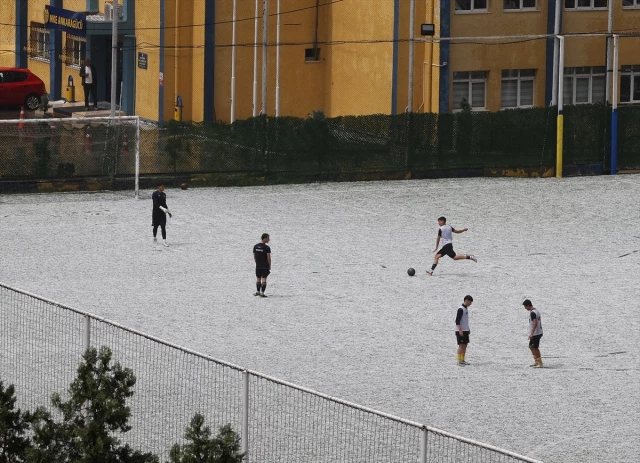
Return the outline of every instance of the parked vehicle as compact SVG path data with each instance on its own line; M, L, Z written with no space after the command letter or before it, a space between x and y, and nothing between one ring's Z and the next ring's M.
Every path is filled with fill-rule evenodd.
M44 82L37 76L28 69L18 68L0 67L0 105L16 105L23 106L29 110L33 110L37 109L47 96L46 88Z

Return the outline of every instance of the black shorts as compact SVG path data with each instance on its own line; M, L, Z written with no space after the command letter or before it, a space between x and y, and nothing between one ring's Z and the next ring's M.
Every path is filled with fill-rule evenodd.
M437 252L437 254L442 256L446 255L453 259L456 255L455 251L454 251L451 243L449 243L445 245Z
M540 340L543 335L541 333L540 335L534 336L529 340L529 347L538 348L539 348Z
M469 337L470 331L463 331L463 335L461 337L458 330L455 333L458 346L459 345L463 344L467 344L470 342Z
M155 210L152 215L152 226L166 226L167 219L166 218L166 214L160 210L159 209L156 213Z
M259 278L267 278L270 273L270 271L269 269L265 269L259 268L260 269L256 269L256 277Z

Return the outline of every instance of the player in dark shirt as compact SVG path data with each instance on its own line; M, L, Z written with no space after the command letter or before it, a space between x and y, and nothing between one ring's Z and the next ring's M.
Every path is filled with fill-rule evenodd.
M152 215L153 237L154 243L157 243L157 230L160 226L164 246L168 246L166 239L166 215L172 216L171 212L170 212L166 203L166 194L164 193L165 185L161 182L156 190L152 195L153 204Z
M256 264L256 292L254 296L268 297L265 294L267 282L267 278L270 273L271 265L271 253L270 248L267 244L270 240L269 234L263 233L261 237L261 242L255 245L253 249L254 260Z

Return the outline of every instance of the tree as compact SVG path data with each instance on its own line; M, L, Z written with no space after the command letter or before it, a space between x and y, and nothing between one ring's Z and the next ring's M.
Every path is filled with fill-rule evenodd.
M191 442L181 447L178 443L171 448L170 455L170 459L171 463L241 463L245 454L240 453L240 438L229 424L220 427L218 436L212 439L210 427L204 425L205 419L203 415L196 413L192 419L189 426L186 428L185 439Z
M102 347L99 352L94 348L87 349L77 371L77 376L71 384L68 391L70 398L65 402L58 393L52 395L51 403L61 416L61 421L55 421L50 413L40 406L32 416L33 447L27 450L27 461L59 463L73 461L79 463L154 463L159 461L155 455L134 450L128 445L121 445L116 433L127 433L131 428L128 424L131 412L125 401L132 396L136 379L131 369L123 368L118 362L111 364L112 352L106 347Z
M25 453L30 444L29 438L25 436L25 432L28 428L29 424L28 419L28 414L23 414L20 409L15 408L16 399L14 386L10 385L5 389L2 381L0 379L0 463L6 463L21 462L25 461Z

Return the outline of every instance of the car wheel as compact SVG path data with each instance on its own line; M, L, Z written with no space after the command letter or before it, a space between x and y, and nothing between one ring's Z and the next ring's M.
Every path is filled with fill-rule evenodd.
M38 109L38 108L40 104L40 98L38 95L34 94L30 94L26 97L25 102L25 107L29 110L33 110L31 111Z

